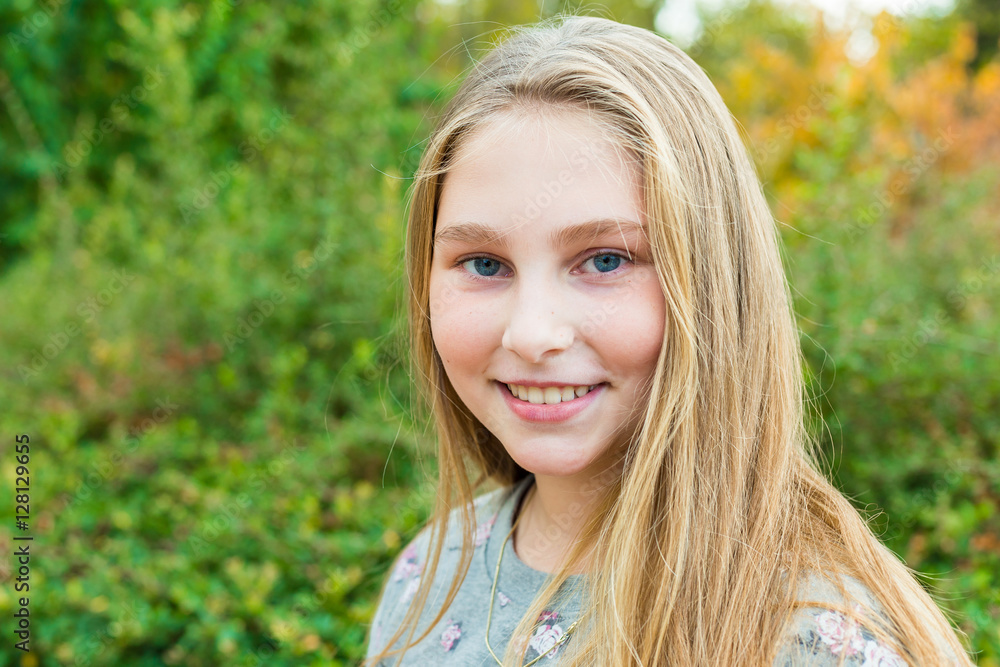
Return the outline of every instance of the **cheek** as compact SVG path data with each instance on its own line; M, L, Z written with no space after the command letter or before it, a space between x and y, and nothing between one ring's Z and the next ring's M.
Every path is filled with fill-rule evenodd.
M650 284L644 284L637 291L633 298L626 298L621 301L621 306L612 321L606 340L612 345L621 364L636 376L649 376L653 374L663 340L665 328L665 306L658 283L652 280Z
M432 338L450 379L455 383L456 377L465 374L479 372L489 358L495 339L498 346L500 339L493 330L496 318L483 305L481 299L471 298L445 286L441 288L432 281L430 297L430 314Z

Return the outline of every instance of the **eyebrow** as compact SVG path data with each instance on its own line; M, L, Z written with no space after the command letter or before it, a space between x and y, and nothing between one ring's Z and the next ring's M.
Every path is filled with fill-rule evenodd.
M551 246L571 245L612 233L628 234L637 233L644 238L646 231L646 226L633 220L612 218L591 220L554 231L548 238ZM434 245L449 243L463 243L471 245L483 245L495 243L501 246L505 250L509 248L508 235L513 232L502 232L481 223L467 222L448 226L437 230L434 237Z

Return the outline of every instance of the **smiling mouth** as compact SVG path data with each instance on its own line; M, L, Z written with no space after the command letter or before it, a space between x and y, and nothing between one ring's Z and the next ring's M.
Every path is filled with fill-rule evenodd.
M516 398L527 403L553 405L574 400L585 395L600 385L551 387L535 387L503 383L510 393Z

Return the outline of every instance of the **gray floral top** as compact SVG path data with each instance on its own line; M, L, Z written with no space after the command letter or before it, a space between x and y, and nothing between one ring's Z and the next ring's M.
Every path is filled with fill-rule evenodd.
M475 499L477 524L473 562L446 615L419 644L406 652L403 665L467 666L496 665L486 643L487 616L494 572L502 543L510 531L513 512L530 483L530 477L511 489L501 489ZM833 609L845 602L833 584L824 578L811 577L801 586L800 599L818 603L829 602L831 608L811 606L799 610L774 663L775 667L843 665L850 667L905 667L905 660L852 619ZM506 542L489 631L489 646L501 659L510 636L548 575L528 567L518 558L510 540ZM404 549L389 578L373 622L368 657L375 655L399 626L420 583L427 547L425 531ZM580 587L583 575L571 576L556 597L556 602L537 619L533 634L527 640L526 663L542 655L539 666L556 666L563 647L572 641L572 635L562 638L580 611ZM419 625L421 633L435 616L451 582L446 575L435 580ZM448 533L439 566L440 572L449 573L457 567L462 538L454 528ZM851 578L844 585L853 599L864 599L873 608L879 608L866 588ZM395 656L379 665L395 665Z

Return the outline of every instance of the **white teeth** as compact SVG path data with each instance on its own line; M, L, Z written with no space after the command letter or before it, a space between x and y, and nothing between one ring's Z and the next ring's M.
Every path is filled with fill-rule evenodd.
M521 400L536 404L545 404L554 405L566 401L570 401L583 396L598 385L585 386L544 387L544 388L518 385L514 384L506 384L511 393Z

